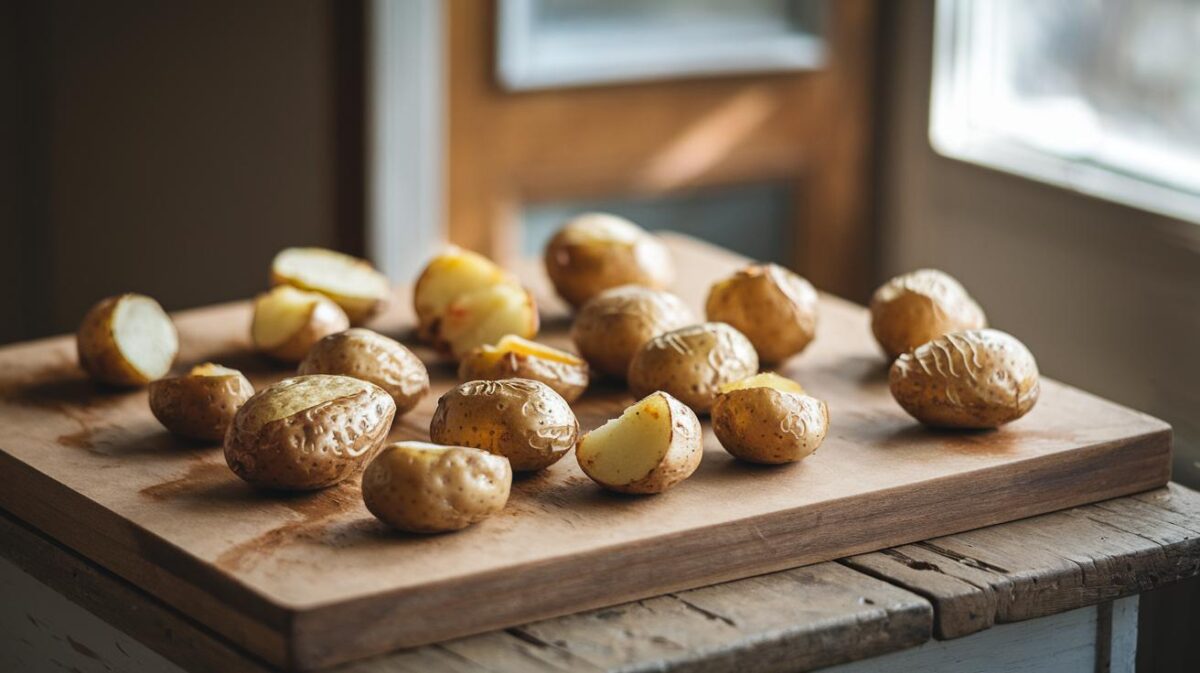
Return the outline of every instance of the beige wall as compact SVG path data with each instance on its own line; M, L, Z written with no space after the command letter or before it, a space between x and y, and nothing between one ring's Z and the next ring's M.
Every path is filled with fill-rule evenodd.
M1016 334L1032 348L1045 374L1168 420L1176 429L1175 479L1200 487L1200 277L1200 225L1175 221L936 155L927 139L933 1L925 0L893 5L891 59L885 62L889 104L884 152L882 271L887 275L925 265L941 267L961 279L986 308L993 325Z

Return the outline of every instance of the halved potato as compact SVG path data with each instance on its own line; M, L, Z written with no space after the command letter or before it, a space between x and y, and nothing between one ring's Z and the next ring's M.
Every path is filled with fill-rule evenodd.
M694 314L680 298L668 292L635 285L625 285L606 290L586 302L578 313L572 325L571 336L582 357L601 374L620 379L625 378L634 355L649 340L665 332L697 323Z
M504 337L494 345L482 345L469 352L460 363L458 375L461 380L495 380L511 378L523 378L542 382L557 392L569 403L575 402L587 388L589 380L588 364L576 355L510 334Z
M580 467L592 480L606 489L625 493L650 494L664 491L690 476L700 464L703 453L701 427L698 419L691 409L667 393L659 391L628 407L621 416L584 435L576 448L576 457Z
M318 292L330 298L342 308L353 324L360 324L380 311L390 297L390 284L385 276L376 270L368 261L331 250L315 247L295 247L284 249L275 256L271 269L272 285L287 284L303 290Z
M396 416L401 416L414 408L429 391L430 383L427 369L420 359L405 346L394 340L366 328L353 328L324 337L311 347L298 368L299 375L328 374L349 376L371 382L383 388L392 396L397 408Z
M547 273L559 295L576 309L606 289L628 284L636 284L658 289L667 287L675 277L670 253L660 240L629 220L607 213L585 213L570 220L549 240L544 253L544 262Z
M251 332L252 342L259 351L286 362L299 362L317 341L330 334L343 331L350 327L349 320L344 311L330 299L319 293L300 290L288 285L280 285L261 295L255 301Z
M194 367L184 376L159 379L150 383L148 390L148 401L152 413L168 431L179 436L204 441L221 441L239 407L254 394L254 387L240 371L211 363L205 363Z
M515 277L482 255L451 245L446 251L433 258L422 271L414 287L414 307L418 320L418 334L425 341L434 342L438 340L440 322L450 304L460 296L498 284L519 285Z
M498 284L462 295L448 305L439 327L439 348L449 352L455 359L460 359L473 349L482 345L495 343L508 334L529 338L537 334L539 326L539 315L532 295L523 287L513 284Z
M779 464L798 461L811 454L820 446L828 431L829 417L827 405L823 401L805 394L803 388L796 382L773 373L764 373L721 386L711 412L713 430L723 447L735 457L752 463Z
M512 479L512 469L507 459L475 448L438 445L419 441L402 441L385 446L363 471L362 494L368 510L379 519L399 530L420 533L435 533L462 529L502 510L509 496Z
M725 323L708 322L664 333L647 342L638 352L630 364L627 380L634 395L646 395L657 390L668 392L700 414L708 412L721 385L751 376L758 371L759 361L754 347L742 333Z
M172 320L155 300L145 295L128 293L107 298L96 304L85 316L77 333L77 352L80 365L91 378L102 383L121 386L139 386L166 375L170 369L178 352L178 336Z

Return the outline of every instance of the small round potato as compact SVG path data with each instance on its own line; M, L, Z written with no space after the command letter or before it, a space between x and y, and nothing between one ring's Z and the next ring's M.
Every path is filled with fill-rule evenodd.
M280 285L256 298L251 329L252 342L259 351L280 361L298 363L316 342L328 335L346 330L350 325L348 317L338 305L322 294L297 289L289 285Z
M748 339L736 329L724 323L708 322L679 329L660 335L648 342L638 351L630 365L628 379L631 390L636 396L644 396L659 390L668 392L698 413L704 413L710 410L721 385L749 377L757 372L759 363L757 353Z
M140 386L168 374L178 352L178 335L171 319L154 299L140 294L128 293L107 298L94 305L85 316L77 333L77 352L80 366L94 381L119 386Z
M557 393L543 383L525 379L506 379L495 381L482 380L466 382L449 391L440 398L430 426L430 436L433 442L440 444L474 447L507 457L515 471L536 471L552 465L574 446L578 437L578 422L568 403Z
M366 506L373 515L396 529L416 533L435 533L459 530L501 511L509 498L513 472L507 459L475 448L437 445L418 441L402 441L385 446L366 468L362 481L362 494Z
M559 295L573 307L577 308L606 289L628 284L636 284L658 289L664 288L672 282L674 273L669 251L660 240L626 219L605 213L587 213L569 220L549 241L545 250L544 261L547 273Z
M249 380L239 371L208 362L191 368L187 375L161 379L151 382L148 389L149 406L153 414L168 431L182 437L204 441L221 441L237 411L255 392Z
M391 292L389 281L368 261L328 249L313 247L300 248L296 247L281 250L273 260L271 268L271 285L287 284L303 290L318 292L330 298L344 310L352 324L361 324L381 311L389 299Z
M298 369L300 375L321 374L343 375L368 381L381 387L391 395L396 405L396 417L401 416L412 410L429 391L430 381L426 367L419 358L399 342L365 328L353 328L326 336L311 347Z
M804 350L814 338L817 321L818 296L815 289L807 280L776 264L764 264L745 267L729 277L714 284L707 297L706 314L708 320L727 323L742 332L753 344L761 360L765 362L780 362Z
M665 332L694 324L696 319L693 313L681 299L671 293L635 285L626 285L606 290L584 304L573 322L571 336L582 357L598 372L619 379L625 378L634 355L649 340Z
M588 364L574 354L524 339L515 335L507 335L495 345L485 345L475 348L462 359L458 371L459 378L465 381L474 380L496 380L514 378L528 379L544 383L558 393L569 403L575 402L585 391L589 382Z
M587 476L606 489L622 493L645 494L661 493L687 478L697 469L703 456L701 423L691 409L667 393L656 392L627 408L621 416L584 435L575 452L580 467Z
M826 402L807 395L799 384L772 373L764 373L722 387L712 408L712 429L723 447L736 458L750 462L768 464L780 464L798 461L813 453L821 444L830 426Z
M1040 392L1039 375L1035 359L1026 346L1013 336L995 329L981 329L947 334L920 346L910 353L903 354L891 365L889 383L893 397L911 415L925 425L954 428L994 428L1022 417L1035 405Z
M225 436L224 449L226 461L235 474L255 486L286 490L315 490L339 483L353 474L373 457L385 439L395 414L395 403L386 391L372 383L345 376L311 375L286 379L264 389L253 396L238 410Z
M983 328L987 324L984 312L957 280L942 271L931 269L923 269L895 277L879 288L874 294L870 303L871 325L874 336L889 358L894 358L946 333Z

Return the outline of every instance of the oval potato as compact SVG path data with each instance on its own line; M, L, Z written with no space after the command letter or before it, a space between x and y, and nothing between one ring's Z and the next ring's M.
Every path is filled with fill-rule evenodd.
M255 299L251 330L251 338L256 350L281 361L294 363L299 362L316 342L328 335L346 330L350 325L349 319L341 308L329 298L319 293L300 290L288 285L279 285Z
M76 344L79 364L93 380L115 386L140 386L168 374L178 352L178 339L177 332L171 319L154 299L141 294L128 293L104 299L92 307L85 316L77 332Z
M695 315L681 299L668 292L635 285L625 285L606 290L586 302L576 316L571 329L571 337L582 357L597 371L605 375L624 380L634 355L649 340L665 332L697 323Z
M876 290L870 302L871 328L877 341L889 357L894 358L944 334L986 327L987 321L983 311L957 280L942 271L931 269L922 269L895 277Z
M711 287L706 303L707 320L727 323L742 332L754 346L761 360L765 362L780 362L802 351L812 342L816 332L818 301L817 292L809 282L796 274L776 264L749 265Z
M667 392L700 414L709 411L721 385L749 377L757 372L759 363L757 353L749 340L736 329L724 323L708 322L671 331L658 336L648 342L638 351L630 365L628 376L629 387L635 396L645 396L659 390Z
M1029 412L1036 403L1040 391L1039 374L1035 359L1026 346L1013 336L995 329L983 329L948 334L920 346L910 353L903 354L893 363L889 372L889 383L893 398L911 415L925 425L955 428L993 428L1017 419Z
M695 413L687 406L667 393L658 391L628 407L621 416L584 435L576 449L576 457L582 471L595 482L608 490L634 494L662 493L692 475L700 464L703 454L701 425Z
M712 407L712 429L723 447L736 458L750 462L766 464L780 464L798 461L813 453L822 443L828 431L829 423L828 407L824 401L805 394L802 388L793 381L768 373L723 386Z
M589 382L588 363L573 354L513 335L507 335L495 345L483 345L472 350L461 360L457 375L463 380L493 380L520 378L538 381L547 385L558 393L569 403L575 402L585 391Z
M221 441L237 411L254 393L254 387L240 371L205 362L192 368L187 375L161 379L151 382L148 389L148 403L153 414L170 433L186 438L205 441Z
M549 240L544 253L545 269L558 294L573 307L577 308L606 289L628 284L636 284L658 289L665 288L673 281L674 273L670 253L661 241L629 220L606 213L587 213L572 218Z
M349 376L371 382L386 390L396 404L396 416L401 416L412 410L429 392L430 382L427 369L421 360L402 344L371 330L363 328L352 328L345 331L326 336L313 345L299 366L298 373L302 375L325 374Z
M326 487L347 479L372 458L385 439L394 417L395 405L390 395L375 384L344 376L312 375L285 379L258 392L239 408L225 436L224 452L227 463L236 475L255 486L286 490L312 490Z

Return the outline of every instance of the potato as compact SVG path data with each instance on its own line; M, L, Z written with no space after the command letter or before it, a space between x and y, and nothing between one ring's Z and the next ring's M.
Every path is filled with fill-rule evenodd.
M721 385L745 378L757 372L759 363L757 353L748 339L734 328L724 323L708 322L679 329L660 335L648 342L638 351L629 367L628 380L632 392L637 396L644 396L658 390L668 392L698 413L708 412Z
M1017 419L1029 412L1037 401L1040 389L1038 368L1031 352L1015 337L993 328L947 334L920 346L910 353L903 354L891 365L889 383L893 398L911 415L925 425L954 428L993 428Z
M95 381L118 386L140 386L166 375L172 366L178 351L178 336L172 320L154 299L140 294L127 293L104 299L91 308L85 316L77 333L77 350L80 367Z
M224 452L227 463L237 476L258 487L288 490L315 490L339 483L353 474L371 459L385 440L395 414L395 404L386 391L372 383L345 376L311 375L285 379L260 391L244 403L235 416L225 436Z
M465 380L495 380L513 378L528 379L544 383L558 393L569 403L575 402L585 391L589 382L589 372L587 363L576 355L527 340L515 335L506 335L495 346L485 345L475 348L461 360L458 371L459 378Z
M371 382L387 391L395 403L397 418L412 410L429 391L430 381L426 367L419 358L399 342L365 328L352 328L345 331L326 336L314 344L300 364L298 370L300 375L327 374L348 376Z
M187 375L161 379L151 382L148 389L148 401L152 413L167 430L178 436L203 441L221 441L237 411L255 392L249 380L239 371L208 362L191 368Z
M451 303L461 296L499 284L510 285L520 285L513 276L482 255L451 245L445 252L434 257L426 266L418 278L414 288L414 307L418 320L418 335L425 341L436 344L440 330L440 322Z
M658 289L667 287L673 281L674 273L670 254L665 245L655 237L626 219L603 213L587 213L569 220L548 242L544 255L545 268L558 294L576 309L606 289L628 284L636 284Z
M959 282L944 272L932 269L923 269L895 277L879 288L874 294L870 303L871 325L874 336L889 358L894 358L947 333L986 327L986 318L981 308L968 294Z
M571 336L582 357L597 371L611 377L625 379L631 361L639 349L651 339L665 332L694 324L696 319L693 313L681 299L670 293L635 285L626 285L605 290L584 304L576 316L571 329Z
M727 323L742 332L753 344L761 360L767 362L781 362L805 349L815 336L818 302L817 292L808 281L776 264L750 265L711 286L706 303L707 320Z
M322 294L300 290L287 285L280 285L261 295L255 301L251 332L252 342L257 350L282 361L294 363L300 361L314 344L325 336L346 330L349 326L349 320L344 311L334 302Z
M699 420L691 409L667 393L659 391L648 396L626 409L621 416L584 435L576 448L576 458L583 472L602 487L617 492L639 494L661 493L687 478L697 469L703 456L702 433Z
M828 409L825 402L805 394L803 388L795 382L772 373L765 373L722 386L712 407L712 428L723 447L736 458L754 463L779 464L798 461L813 453L820 445L827 434L829 423Z
M437 445L418 441L402 441L385 446L363 471L362 494L366 506L373 515L396 529L417 533L433 533L459 530L501 511L509 498L513 472L507 459L475 448Z
M543 383L516 378L494 381L472 381L464 383L449 391L440 398L430 426L430 437L434 443L479 448L508 458L515 471L533 471L545 468L556 462L575 445L578 435L578 422L568 403L557 393Z
M376 314L386 305L391 293L389 280L365 260L327 249L314 247L285 248L274 257L271 269L271 280L273 285L287 284L301 289L320 293L328 297L340 306L353 324L360 324Z
M534 299L528 291L519 285L499 284L459 296L448 307L440 323L438 347L459 360L472 350L482 345L496 343L503 337L510 334L527 338L535 337L539 328L539 317Z

